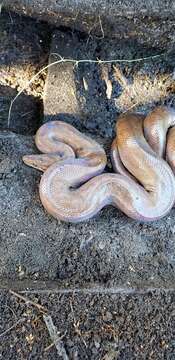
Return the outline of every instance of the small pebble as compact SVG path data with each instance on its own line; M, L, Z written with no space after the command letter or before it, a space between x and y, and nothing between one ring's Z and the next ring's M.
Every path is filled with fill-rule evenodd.
M113 318L112 314L111 314L108 310L104 316L104 320L107 321L111 321Z

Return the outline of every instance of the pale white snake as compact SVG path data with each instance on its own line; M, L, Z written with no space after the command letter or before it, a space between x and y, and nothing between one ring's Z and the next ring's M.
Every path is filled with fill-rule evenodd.
M124 114L120 116L116 124L116 137L112 144L111 157L115 173L103 173L107 162L105 151L98 143L81 133L69 124L59 121L54 121L46 123L38 130L35 138L36 146L44 154L23 156L23 161L28 165L44 171L39 188L40 197L43 205L48 212L58 219L71 222L78 222L90 218L98 212L105 206L110 204L120 209L131 218L144 221L150 221L158 219L166 215L175 204L175 179L174 175L175 165L175 123L175 110L165 107L158 107L145 118L138 114Z

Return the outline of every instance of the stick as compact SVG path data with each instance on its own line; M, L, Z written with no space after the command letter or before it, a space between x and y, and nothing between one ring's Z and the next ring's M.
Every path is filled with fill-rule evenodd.
M14 328L19 324L25 321L25 318L22 318L20 319L9 328L0 334L0 337L2 337L12 330Z
M46 353L49 349L50 351L50 347L51 348L56 344L52 343L51 344L47 346L44 350ZM59 340L61 340L65 337L66 333L66 332L61 336L60 335Z
M45 308L41 305L29 299L28 298L21 295L12 290L9 290L9 291L11 294L25 302L26 304L30 304L35 307L40 311L43 313L47 313L47 309Z
M64 347L64 345L60 338L58 335L57 329L53 323L52 319L50 315L43 315L43 319L47 327L49 334L51 338L51 339L55 345L55 346L57 350L58 355L62 357L63 359L64 360L69 360L68 356Z

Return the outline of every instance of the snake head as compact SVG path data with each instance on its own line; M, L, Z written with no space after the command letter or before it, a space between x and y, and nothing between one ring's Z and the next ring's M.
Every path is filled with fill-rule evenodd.
M26 155L22 158L24 163L29 166L37 169L43 172L47 170L47 168L57 161L60 161L60 156L56 154L39 154L37 155Z

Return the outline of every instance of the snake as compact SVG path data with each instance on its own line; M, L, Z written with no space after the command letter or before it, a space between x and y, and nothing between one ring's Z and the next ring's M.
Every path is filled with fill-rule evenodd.
M71 125L63 121L56 120L45 123L39 128L35 136L35 144L41 154L23 156L24 163L43 172L39 186L39 193L42 204L48 213L59 220L76 223L87 220L95 215L105 206L111 205L119 209L130 218L140 221L152 221L160 219L169 213L175 202L175 111L172 107L158 106L145 116L141 114L127 112L120 115L116 122L116 135L111 146L111 160L114 172L106 171L107 157L103 148L98 142L82 133Z

